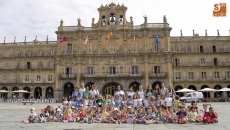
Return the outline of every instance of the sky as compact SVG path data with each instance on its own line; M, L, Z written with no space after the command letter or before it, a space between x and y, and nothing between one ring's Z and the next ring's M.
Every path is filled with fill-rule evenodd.
M56 41L57 39L56 32L62 18L64 22L64 26L76 26L78 17L81 19L81 25L87 27L91 27L92 18L95 18L95 24L98 20L99 14L97 9L102 5L113 3L117 4L124 4L128 9L126 13L127 22L132 15L133 19L134 25L139 25L144 23L144 16L146 15L148 19L148 23L163 23L163 16L166 15L167 21L170 25L172 27L171 36L180 36L180 30L182 30L184 36L192 36L194 31L201 36L205 36L205 30L206 28L209 36L216 36L218 28L221 36L229 36L230 22L230 0L0 0L0 43L4 42L4 37L6 37L6 42L13 42L16 36L16 42L23 42L26 35L28 41L34 40L36 36L39 41L45 41L48 34L50 41ZM218 4L221 3L227 3L227 17L213 17L214 4Z

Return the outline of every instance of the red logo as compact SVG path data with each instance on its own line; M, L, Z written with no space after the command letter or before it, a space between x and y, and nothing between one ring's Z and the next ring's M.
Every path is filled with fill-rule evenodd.
M226 9L227 11L227 7L226 3L220 3L218 4L214 4L213 15L213 17L226 17L227 16L227 12Z

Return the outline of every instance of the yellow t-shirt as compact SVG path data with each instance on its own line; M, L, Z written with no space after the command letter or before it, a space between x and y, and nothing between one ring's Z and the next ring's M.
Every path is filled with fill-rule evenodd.
M177 109L178 109L179 105L179 100L174 100L174 108Z
M197 112L192 112L192 110L189 114L188 119L191 120L195 121L197 116Z
M104 112L103 110L102 115L103 118L109 116L109 113L105 111Z

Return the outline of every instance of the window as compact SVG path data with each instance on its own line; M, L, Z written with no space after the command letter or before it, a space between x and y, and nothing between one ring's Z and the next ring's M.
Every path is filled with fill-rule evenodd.
M30 50L27 51L27 55L28 57L32 56L32 51Z
M50 50L50 56L53 56L54 54L54 50Z
M67 44L67 53L72 53L72 44Z
M21 56L21 52L19 50L17 53L17 57L20 57Z
M92 67L87 67L87 75L93 75L94 73L94 68Z
M132 51L133 53L137 52L137 43L133 43L132 46Z
M109 67L109 74L116 74L116 67Z
M178 50L178 46L174 46L174 52L176 52L177 54Z
M43 68L43 64L40 60L39 64L39 68Z
M216 52L216 46L212 46L212 51L215 52Z
M218 66L217 59L218 58L214 58L213 61L214 62L214 66Z
M41 75L37 75L37 81L41 81Z
M131 69L132 67L131 74L138 74L138 66L132 66Z
M214 78L219 78L219 72L214 72Z
M53 75L48 75L48 81L53 81Z
M230 71L227 71L227 76L225 77L230 78Z
M180 72L176 72L175 75L176 79L180 79Z
M29 75L25 75L25 81L29 81Z
M186 46L186 51L187 53L191 53L192 49L191 51L191 46Z
M161 67L159 66L154 66L154 74L159 74L161 71Z
M49 62L49 67L52 68L54 68L54 62L52 61Z
M88 51L89 53L93 53L93 45L94 44L90 43L88 45Z
M201 65L205 65L205 59L203 58L201 58L200 63Z
M188 72L189 79L193 79L194 77L193 76L193 72Z
M203 53L204 51L203 46L200 46L200 52Z
M201 72L202 79L206 79L206 72Z
M39 49L38 56L42 56L43 52L44 51L40 50Z
M175 61L175 66L179 66L179 59L176 58Z
M66 73L67 75L72 74L72 68L66 68Z
M30 62L27 62L27 69L31 69L31 65Z
M185 97L191 97L191 94L189 94Z
M115 43L114 42L110 42L109 45L109 53L115 53Z

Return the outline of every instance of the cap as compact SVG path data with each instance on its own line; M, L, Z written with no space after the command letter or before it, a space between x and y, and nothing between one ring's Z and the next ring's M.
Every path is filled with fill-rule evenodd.
M83 106L83 104L80 104L80 106Z
M30 110L35 110L35 108L31 108Z
M93 106L93 108L96 108L96 106Z
M59 112L62 110L59 108L56 110Z
M75 107L73 106L70 108L75 109Z
M114 110L118 110L117 106L116 108L115 106Z
M132 108L132 106L128 106L128 108Z

